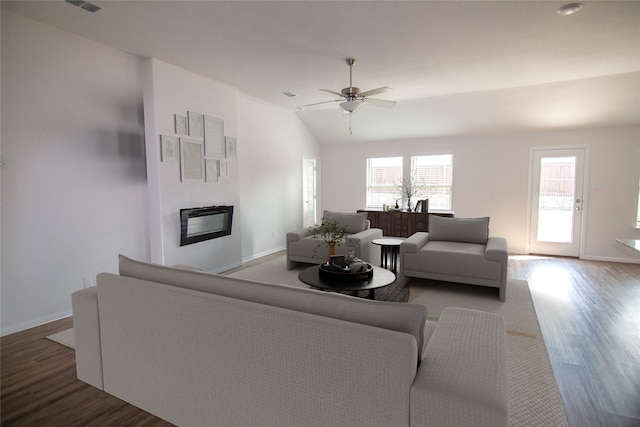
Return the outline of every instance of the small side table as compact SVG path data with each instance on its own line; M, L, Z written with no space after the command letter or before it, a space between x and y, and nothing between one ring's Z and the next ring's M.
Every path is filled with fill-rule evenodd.
M404 238L390 237L386 238L382 237L384 238L374 239L371 243L381 246L381 267L389 269L395 274L396 274L400 244L406 239Z

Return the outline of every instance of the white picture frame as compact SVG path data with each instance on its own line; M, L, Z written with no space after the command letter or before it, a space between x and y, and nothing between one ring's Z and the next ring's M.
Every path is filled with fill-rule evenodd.
M186 135L187 133L187 117L183 115L175 114L174 116L175 130L175 134L180 135Z
M219 178L219 160L215 159L209 159L205 158L205 178L206 182L218 182Z
M226 160L219 160L219 176L223 178L225 178L229 176L229 168L228 161Z
M203 146L202 141L194 140L195 139L180 138L180 159L181 181L185 182L194 181L204 181L203 152Z
M227 136L226 138L225 136L225 154L226 158L231 159L236 159L237 157L237 147L236 138Z
M205 153L206 157L221 158L225 156L224 120L212 116L204 115L204 131Z
M188 134L191 138L195 138L202 139L204 133L203 114L191 111L187 111L188 123Z
M178 138L174 136L160 135L161 151L161 161L168 163L173 163L177 162L178 157L178 153L177 149L178 145Z

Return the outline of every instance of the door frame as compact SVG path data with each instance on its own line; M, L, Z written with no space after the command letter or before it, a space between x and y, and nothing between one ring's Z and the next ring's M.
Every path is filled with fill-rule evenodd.
M537 146L529 148L528 194L527 201L527 216L525 238L525 253L530 254L531 241L532 211L532 204L534 181L534 156L536 151L559 151L563 150L584 149L583 182L582 207L582 215L579 233L580 242L578 256L580 260L585 252L585 239L586 227L588 220L588 207L589 191L590 145L586 144L579 144L577 145Z
M318 216L319 196L320 170L320 159L317 157L309 155L302 155L301 167L302 171L301 172L301 202L302 222L302 226L305 227L305 216L306 212L305 205L305 162L310 160L314 161L315 168L314 175L314 218L317 223Z

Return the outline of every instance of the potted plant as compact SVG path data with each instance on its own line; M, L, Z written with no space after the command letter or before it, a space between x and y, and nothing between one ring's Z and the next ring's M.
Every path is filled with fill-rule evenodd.
M423 188L422 186L416 183L415 179L411 176L412 177L405 177L396 185L397 191L403 198L406 197L407 201L407 211L412 212L411 202L411 198L419 195Z
M335 246L340 244L340 242L347 236L347 228L339 223L337 220L329 219L323 219L320 225L310 228L314 239L321 240L328 247L327 262L330 260L330 256L336 254ZM317 249L320 244L317 245L314 251L314 256L317 250Z

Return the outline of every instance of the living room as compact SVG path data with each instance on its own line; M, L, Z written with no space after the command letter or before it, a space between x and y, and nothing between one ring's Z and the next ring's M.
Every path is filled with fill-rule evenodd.
M70 314L70 293L92 283L99 272L115 270L116 253L167 264L192 264L212 272L239 266L242 262L283 249L286 232L301 227L301 158L306 155L320 159L318 207L351 212L365 207L365 192L351 189L365 187L367 157L451 153L454 158L453 209L458 217L491 216L491 234L507 237L511 253L526 253L529 153L531 147L578 146L590 148L586 218L581 259L637 262L634 254L614 242L617 238L638 239L640 234L635 226L638 192L638 103L637 72L581 80L475 93L466 101L455 95L429 98L434 115L442 103L453 103L462 120L475 113L482 126L474 134L438 132L427 138L391 138L363 143L320 143L296 113L263 101L238 90L167 63L122 52L3 10L3 144L2 333L6 334ZM173 115L195 111L224 118L225 134L238 138L238 159L230 162L228 179L217 183L180 183L179 165L149 160L159 157L159 144L144 143L151 135L174 134ZM583 89L590 85L607 89L607 98L599 97L599 105L634 106L623 116L610 117L591 123L539 127L535 132L508 132L510 117L497 117L472 107L523 99L535 103L536 92L572 94L566 105L581 99ZM178 247L178 209L215 204L237 204L233 236L183 248ZM346 119L340 117L336 131L349 141ZM354 135L362 131L356 114L353 120ZM437 126L447 127L440 115ZM593 115L585 111L582 123Z
M302 227L302 156L320 159L319 207L349 212L364 208L367 158L452 153L454 160L454 210L459 217L491 216L491 234L507 237L511 253L526 254L530 149L534 147L589 147L588 191L581 259L637 263L637 255L616 243L616 238L640 239L636 224L638 201L640 111L638 107L640 68L638 53L633 59L637 67L618 74L496 90L479 90L466 99L451 93L429 98L424 120L436 122L438 127L425 137L400 136L365 142L356 140L363 130L356 114L352 121L353 137L348 136L349 121L340 116L333 131L342 135L340 144L316 138L318 124L296 112L172 64L128 53L22 16L2 6L2 336L70 315L70 293L94 284L97 273L116 270L118 252L136 259L163 263L195 265L208 271L221 271L284 249L286 232ZM179 165L160 162L159 135L174 135L174 115L195 111L224 119L226 136L237 137L238 157L230 162L228 178L216 183L181 183ZM179 248L179 208L231 204L237 208L233 235L202 244ZM549 109L536 95L554 93L566 103L552 104L576 112L575 103L585 102L589 106L581 117L537 117L536 125L526 129L512 126L514 117L492 114L489 107L501 102L517 112L515 100ZM602 89L598 103L588 103L580 94L591 85ZM469 129L446 130L457 120L468 123L471 118L481 124ZM439 107L451 103L460 116L448 119L440 115ZM344 77L343 57L334 58L338 75ZM604 118L593 114L596 110L613 111ZM409 110L416 101L403 101ZM339 79L330 88L344 86Z

